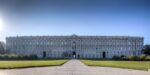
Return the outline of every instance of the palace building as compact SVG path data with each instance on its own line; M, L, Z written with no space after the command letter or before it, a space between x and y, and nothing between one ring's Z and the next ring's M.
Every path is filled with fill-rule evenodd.
M142 37L123 36L79 36L74 34L70 36L25 36L7 37L6 40L6 48L11 52L20 55L36 55L40 58L111 58L114 56L126 56L133 55L137 56L141 54L141 51L143 47L143 42L144 38Z

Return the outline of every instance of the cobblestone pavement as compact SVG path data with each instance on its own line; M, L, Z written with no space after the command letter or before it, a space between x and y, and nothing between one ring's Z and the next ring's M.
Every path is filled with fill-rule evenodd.
M6 70L8 69L2 70L0 70L0 75L150 75L150 72L146 71L135 70L127 69L114 68L108 67L95 67L87 66L82 63L78 60L70 60L70 61L61 66L49 67L44 67L32 68L18 69L14 69Z

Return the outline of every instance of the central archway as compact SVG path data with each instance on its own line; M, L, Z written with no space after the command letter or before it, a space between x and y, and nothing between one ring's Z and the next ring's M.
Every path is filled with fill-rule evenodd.
M72 53L72 57L75 58L76 58L76 52L74 50Z
M106 58L106 52L104 50L103 54L103 58Z
M46 58L46 51L43 51L43 58Z

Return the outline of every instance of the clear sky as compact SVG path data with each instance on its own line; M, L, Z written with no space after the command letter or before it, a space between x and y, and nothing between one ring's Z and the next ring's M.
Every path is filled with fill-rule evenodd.
M145 44L150 44L150 0L0 0L0 39L1 41L5 41L5 37L10 36L21 36L26 35L24 36L37 35L70 35L74 34L81 35L115 35L122 36L120 35L127 36L143 36L145 39Z

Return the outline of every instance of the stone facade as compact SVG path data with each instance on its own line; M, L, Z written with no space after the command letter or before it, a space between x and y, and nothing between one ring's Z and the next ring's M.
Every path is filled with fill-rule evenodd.
M74 34L75 35L67 36L26 36L8 37L6 39L6 48L12 52L20 55L36 55L41 58L111 58L114 56L118 56L125 55L123 56L134 55L140 55L143 47L143 42L144 38L142 37L121 36L78 36Z

